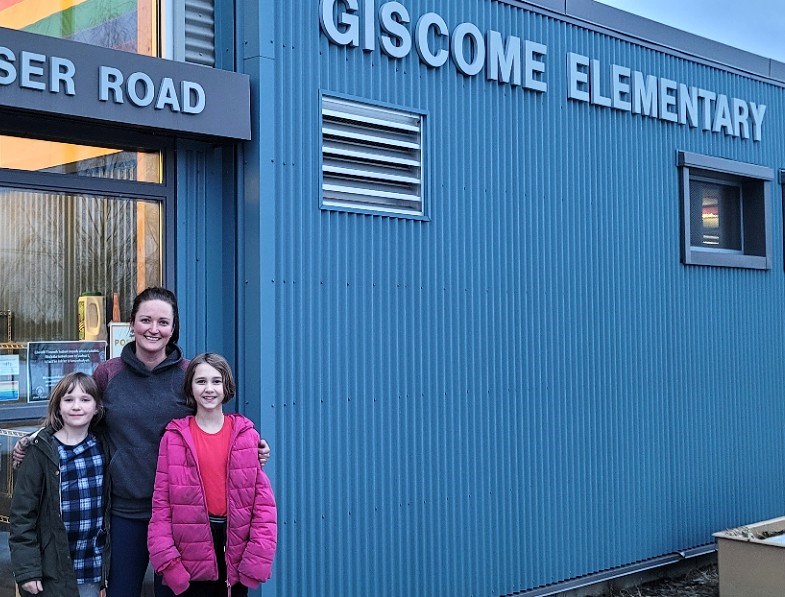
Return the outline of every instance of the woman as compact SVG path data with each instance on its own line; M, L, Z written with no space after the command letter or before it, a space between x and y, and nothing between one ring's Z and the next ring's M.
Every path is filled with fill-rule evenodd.
M99 365L94 376L103 395L110 459L111 507L110 522L111 560L116 564L109 566L108 597L139 597L149 559L147 547L147 527L151 516L152 498L159 444L166 425L173 420L194 414L193 408L187 405L182 389L188 364L177 344L179 337L179 314L175 294L165 288L151 287L140 293L134 301L130 317L134 341L125 345L120 356ZM156 597L173 595L156 574L155 581ZM260 447L260 461L264 464L269 456L269 448L264 442Z

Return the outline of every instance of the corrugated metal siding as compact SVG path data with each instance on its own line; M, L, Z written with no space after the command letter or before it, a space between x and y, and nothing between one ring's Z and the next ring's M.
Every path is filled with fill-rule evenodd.
M234 228L236 224L232 193L221 191L222 150L211 146L181 141L178 146L177 187L178 196L175 226L178 242L176 254L176 290L180 298L178 306L182 323L180 344L189 358L206 351L218 352L234 363L235 331L235 275Z
M261 192L262 218L275 218L275 278L266 282L275 287L275 395L268 413L275 419L274 484L279 502L280 542L273 587L277 595L502 595L712 542L712 531L781 514L785 498L781 469L785 448L780 431L785 424L783 314L785 291L779 187L772 187L774 268L767 272L680 265L679 191L675 152L681 149L779 168L785 161L780 131L784 109L781 89L508 6L479 0L404 1L414 19L433 9L452 27L463 21L547 44L549 92L537 94L458 74L450 63L435 71L420 64L415 51L400 62L376 52L333 46L319 32L317 8L278 11L275 35L275 106L260 107L275 123L276 157L276 180ZM425 111L425 222L319 210L319 90ZM768 105L763 141L754 143L566 100L565 63L569 51Z
M184 0L185 61L212 67L215 66L215 11L214 0Z

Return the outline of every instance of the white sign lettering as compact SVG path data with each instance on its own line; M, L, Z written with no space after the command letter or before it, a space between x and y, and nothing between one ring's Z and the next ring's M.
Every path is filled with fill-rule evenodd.
M188 114L197 114L203 111L205 107L205 92L200 84L189 81L182 81L178 89L172 78L164 77L158 82L154 82L152 78L143 72L133 72L126 78L119 69L107 66L101 66L99 70L99 85L98 100L123 104L127 98L130 103L138 107L146 107L153 105L156 110L168 109L174 112L182 112Z
M402 59L410 55L413 45L422 63L432 68L440 68L451 58L457 70L465 76L475 76L485 70L488 79L538 92L547 92L545 56L548 50L545 45L511 36L505 40L498 31L489 31L485 36L474 23L464 22L454 27L451 34L446 22L440 15L431 12L423 14L415 23L413 37L410 28L412 19L406 7L395 0L381 5L378 11L378 41L382 51L392 59ZM333 44L360 48L372 52L376 46L373 0L365 0L361 16L359 0L320 0L320 21L323 32Z
M574 53L568 53L567 61L568 87L568 99L658 119L729 136L760 141L766 106L680 83L663 77L656 77L615 64L605 67L599 61Z
M27 89L57 93L63 92L67 95L76 95L74 77L76 70L73 62L67 59L54 56L48 57L41 54L24 51L20 52L17 69L17 57L13 51L6 47L0 46L0 86L17 84L21 87Z
M540 43L491 30L484 34L474 23L462 22L451 28L439 14L428 12L414 20L405 6L397 1L384 2L375 12L375 0L320 0L320 20L322 31L331 43L342 46L361 47L366 51L374 51L377 44L386 55L395 60L405 59L414 47L421 63L430 68L441 68L451 59L457 71L467 77L477 76L484 70L488 80L541 93L548 92L547 65L548 47ZM618 64L605 65L599 60L568 51L567 56L567 99L603 108L613 109L709 132L760 142L766 105L685 84L665 77L658 77ZM0 59L0 84L4 65Z
M191 81L176 81L170 77L164 77L159 81L155 81L147 74L140 71L129 74L126 78L119 69L109 66L101 66L99 70L98 97L100 101L123 104L126 100L133 105L142 108L151 106L155 109L188 114L199 114L205 109L206 95L203 87L198 83ZM66 58L24 51L17 54L7 47L0 46L0 86L18 85L22 89L40 92L62 93L74 97L77 93L75 81L76 69L75 63Z

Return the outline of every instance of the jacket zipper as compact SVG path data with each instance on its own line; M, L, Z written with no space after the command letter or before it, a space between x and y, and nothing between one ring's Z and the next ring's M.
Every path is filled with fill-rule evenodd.
M226 500L227 504L226 529L226 536L228 544L229 530L229 491L228 487L229 479L229 460L231 452L237 436L236 430L234 425L236 421L232 420L232 433L227 454L226 472ZM194 446L188 445L188 441L185 441L192 453L196 464L197 474L199 478L205 506L205 511L208 515L208 527L210 527L209 514L207 507L206 492L201 472L199 468L198 457ZM224 559L227 570L226 581L228 597L231 597L231 587L228 576L227 546L225 543L224 548ZM218 574L217 554L215 554L216 558L216 573Z
M228 545L230 525L229 480L230 460L233 447L238 435L236 427L236 422L233 418L231 421L232 427L232 432L230 436L230 440L227 452L226 471L225 470L226 484L225 488L226 494L226 529L224 551L224 557L226 573L227 597L231 597L231 585L229 579Z

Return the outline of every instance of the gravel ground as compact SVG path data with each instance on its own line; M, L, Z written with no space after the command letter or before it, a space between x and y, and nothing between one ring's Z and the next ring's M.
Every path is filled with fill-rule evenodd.
M711 565L704 568L692 570L684 576L659 580L641 585L637 587L614 592L604 597L719 597L719 578L716 565Z

